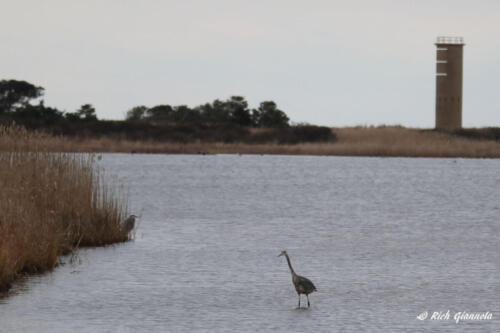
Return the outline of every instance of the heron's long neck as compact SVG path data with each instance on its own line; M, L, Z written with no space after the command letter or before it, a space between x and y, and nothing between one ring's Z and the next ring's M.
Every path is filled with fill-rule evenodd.
M288 255L286 253L285 255L286 259L292 275L296 274L295 273L292 266Z

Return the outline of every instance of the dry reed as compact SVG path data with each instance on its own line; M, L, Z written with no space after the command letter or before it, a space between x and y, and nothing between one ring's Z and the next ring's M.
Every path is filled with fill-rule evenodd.
M121 197L103 182L102 174L96 166L93 155L50 152L52 147L64 144L63 140L34 132L29 132L19 127L0 127L0 289L7 289L12 282L23 273L41 272L52 269L57 265L59 256L73 251L77 246L96 246L129 240L129 236L120 223L123 219L127 210L125 198Z
M82 140L78 139L54 140L49 148L53 151L78 152L120 152L190 154L204 153L208 154L225 153L258 154L330 155L353 156L420 157L455 157L478 158L500 158L500 141L471 139L440 132L427 130L406 128L399 126L382 126L378 127L358 127L336 128L332 129L338 138L336 142L290 144L267 143L263 144L227 143L208 143L200 142L187 144L166 142L120 140L106 138Z

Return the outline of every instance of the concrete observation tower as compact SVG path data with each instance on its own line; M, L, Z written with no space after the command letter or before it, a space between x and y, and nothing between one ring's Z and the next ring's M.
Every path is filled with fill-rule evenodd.
M437 37L436 45L437 49L436 78L436 117L435 128L443 130L455 130L462 128L462 97L463 75L463 46L465 45L462 37Z

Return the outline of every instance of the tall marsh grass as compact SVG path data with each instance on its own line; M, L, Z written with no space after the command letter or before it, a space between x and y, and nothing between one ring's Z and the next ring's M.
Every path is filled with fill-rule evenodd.
M78 246L97 246L129 240L128 231L123 228L120 222L124 219L127 210L126 199L103 182L102 175L94 160L94 156L89 154L57 153L51 152L51 147L65 142L62 138L55 138L39 133L26 131L21 127L0 127L0 289L5 289L18 277L23 273L34 273L49 270L56 266L61 255L71 252Z

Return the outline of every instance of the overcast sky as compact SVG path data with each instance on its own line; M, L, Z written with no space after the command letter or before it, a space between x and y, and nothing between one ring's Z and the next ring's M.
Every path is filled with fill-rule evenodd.
M25 80L45 88L45 104L72 112L85 103L94 104L99 118L122 120L126 111L135 105L182 104L193 106L234 95L245 96L253 108L265 100L273 100L295 121L331 126L397 124L413 127L434 127L435 69L435 37L441 35L465 37L463 116L464 126L500 126L500 1L496 0L392 0L299 0L177 0L84 0L0 0L0 79Z

